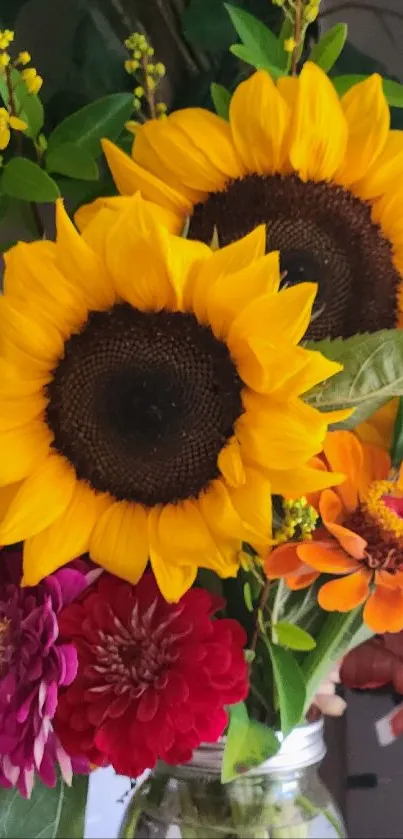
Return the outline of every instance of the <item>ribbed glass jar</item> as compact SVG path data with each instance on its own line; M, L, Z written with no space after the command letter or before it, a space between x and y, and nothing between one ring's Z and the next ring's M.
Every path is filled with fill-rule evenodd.
M191 763L176 767L161 764L138 786L127 808L119 834L122 839L295 839L323 839L346 836L342 818L330 794L318 776L318 767L324 756L323 720L296 729L284 740L277 755L234 781L224 785L220 782L221 765L225 739L215 744L202 745L195 753Z

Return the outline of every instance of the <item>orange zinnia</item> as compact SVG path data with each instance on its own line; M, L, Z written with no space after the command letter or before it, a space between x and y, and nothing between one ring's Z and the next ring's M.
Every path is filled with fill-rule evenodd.
M318 594L319 605L325 610L347 612L364 603L364 621L375 633L396 632L403 629L403 486L396 475L391 474L390 456L379 447L361 443L352 432L341 431L328 433L324 449L324 468L345 472L346 481L336 489L325 490L313 502L320 514L322 525L310 542L289 543L276 548L265 561L265 571L269 578L284 578L291 589L306 588L323 573L339 576L320 587Z

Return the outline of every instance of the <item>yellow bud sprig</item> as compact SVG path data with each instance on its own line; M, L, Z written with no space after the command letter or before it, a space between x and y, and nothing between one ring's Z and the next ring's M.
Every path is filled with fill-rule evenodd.
M144 121L148 118L142 113L144 101L148 106L149 116L154 119L164 118L168 107L162 102L156 102L156 91L161 80L167 71L163 63L150 60L154 58L154 50L144 34L135 32L125 42L125 46L131 53L131 57L125 61L124 65L127 72L135 77L137 84L133 91L134 96L133 107L137 118ZM127 124L128 130L133 131L133 121Z
M297 71L297 67L305 37L306 32L308 25L314 22L318 16L320 5L320 0L272 0L272 4L282 9L284 16L288 20L291 33L283 42L284 51L290 55L289 62L291 72L294 76Z
M283 500L283 504L284 520L281 526L274 534L274 540L277 545L293 540L311 540L313 531L316 529L319 517L315 509L310 505L305 497L294 500Z
M0 30L0 75L4 74L8 96L6 107L0 107L0 149L4 150L9 144L11 136L11 130L18 132L24 132L28 127L27 123L23 120L18 112L15 91L15 76L12 72L22 67L27 69L19 70L21 79L25 82L28 92L32 94L37 94L42 85L42 79L34 68L25 67L32 61L29 51L22 51L14 58L10 55L9 48L14 39L14 32L8 29ZM21 152L21 137L17 134L17 141Z

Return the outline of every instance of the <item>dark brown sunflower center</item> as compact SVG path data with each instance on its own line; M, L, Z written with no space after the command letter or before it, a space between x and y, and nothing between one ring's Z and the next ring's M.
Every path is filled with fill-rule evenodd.
M200 325L193 315L176 312L147 313L138 311L127 304L119 304L108 312L92 312L84 329L66 342L64 356L56 368L48 388L47 422L54 435L54 447L71 462L79 478L89 483L95 490L108 492L118 500L129 500L152 506L196 497L218 474L217 459L220 451L232 434L235 422L242 412L241 391L242 384L226 345L215 338L209 327Z
M308 334L312 340L339 336L348 337L358 332L374 331L395 326L397 307L397 294L400 278L393 264L391 245L383 236L379 227L372 222L370 206L339 186L323 182L303 182L295 175L277 175L264 176L253 174L229 183L224 191L210 194L206 201L195 206L189 229L189 236L210 243L216 227L220 244L224 245L246 234L263 222L267 225L268 250L280 250L283 284L291 285L305 281L313 281L319 284L313 319Z
M403 565L403 546L399 540L393 533L385 531L370 515L365 509L359 508L348 516L343 525L359 535L368 542L365 551L364 563L372 570L386 570L391 573L401 569Z

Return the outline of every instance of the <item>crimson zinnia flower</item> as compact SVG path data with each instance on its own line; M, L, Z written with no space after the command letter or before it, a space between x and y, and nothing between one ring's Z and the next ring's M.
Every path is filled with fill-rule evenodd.
M247 670L243 650L247 639L243 628L233 619L213 619L213 614L224 605L222 601L200 588L189 590L177 604L169 604L162 598L153 576L147 572L136 586L104 574L83 599L64 610L60 620L61 632L77 645L79 665L77 678L60 699L54 725L68 754L85 754L94 765L111 764L119 774L135 777L161 759L173 765L191 760L192 750L203 741L215 742L226 728L227 716L224 706L243 700L248 693Z
M4 787L16 786L24 797L30 797L36 771L43 783L52 787L56 782L57 764L65 781L70 784L73 771L85 771L88 767L88 761L77 760L74 765L62 746L53 729L53 719L57 705L59 688L70 684L77 673L77 653L72 643L59 643L58 613L86 588L86 575L69 567L49 576L35 587L20 588L22 560L21 552L6 552L0 552L0 785Z

